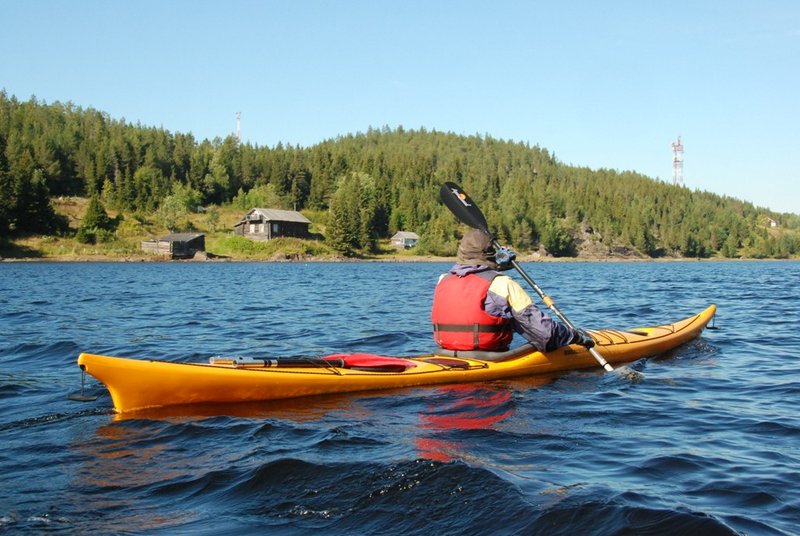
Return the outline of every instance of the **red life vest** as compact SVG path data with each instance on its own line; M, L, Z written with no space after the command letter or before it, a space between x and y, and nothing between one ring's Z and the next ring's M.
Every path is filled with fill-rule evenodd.
M461 277L451 274L444 277L435 288L431 317L433 325L435 342L443 348L451 350L505 350L513 339L513 331L510 320L488 314L484 309L484 304L491 282L498 274L494 272L482 272Z

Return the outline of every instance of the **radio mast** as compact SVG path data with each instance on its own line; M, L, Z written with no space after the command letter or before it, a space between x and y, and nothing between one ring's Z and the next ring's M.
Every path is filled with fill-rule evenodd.
M684 151L680 136L679 135L677 141L672 143L673 155L673 184L676 185L683 186L683 153Z
M236 112L236 137L238 142L241 142L241 133L240 124L241 112Z

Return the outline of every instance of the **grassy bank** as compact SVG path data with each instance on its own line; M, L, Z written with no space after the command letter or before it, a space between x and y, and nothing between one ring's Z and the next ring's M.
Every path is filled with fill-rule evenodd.
M17 237L10 241L0 241L0 258L7 260L78 261L163 261L162 257L142 252L141 242L168 235L170 231L160 225L153 214L121 214L108 210L109 217L118 219L117 229L102 241L92 244L82 243L75 238L75 233L79 229L88 205L88 199L77 197L60 197L52 200L55 211L67 223L69 231L59 236L34 235ZM181 232L196 232L205 234L206 251L210 259L242 261L290 261L305 260L332 261L347 260L323 241L282 238L266 241L255 241L233 235L232 230L243 214L243 210L233 207L213 207L214 218L209 217L209 212L184 215L177 225ZM441 260L416 255L415 249L399 251L392 247L388 239L378 242L378 252L354 258L364 260ZM307 212L307 217L312 220L310 231L317 235L324 235L324 219L319 213Z
M0 241L0 260L83 261L164 261L163 257L142 252L141 241L162 237L170 233L158 220L155 214L122 214L109 210L107 214L118 222L114 232L105 234L103 240L89 244L80 242L75 237L86 212L89 200L79 197L62 197L51 200L56 212L67 224L69 230L58 236L33 235ZM255 261L338 261L351 260L384 261L453 261L452 257L435 257L419 255L415 248L404 250L396 250L387 239L378 242L376 252L346 259L323 241L282 238L261 242L233 235L232 229L246 211L235 207L211 207L202 213L184 214L175 227L182 232L199 232L205 235L206 251L210 260ZM626 248L617 253L591 239L586 239L577 257L555 258L540 252L519 253L519 261L650 261L691 260L669 257L653 259ZM302 211L313 222L309 230L316 236L325 236L326 212Z

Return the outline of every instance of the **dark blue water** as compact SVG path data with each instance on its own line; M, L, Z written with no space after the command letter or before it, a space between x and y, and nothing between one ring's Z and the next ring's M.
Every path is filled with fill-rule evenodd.
M0 533L121 533L420 534L799 534L800 518L800 262L679 262L624 264L608 263L530 264L525 267L578 326L628 328L674 321L717 303L717 329L666 356L633 363L645 378L638 382L596 370L569 373L552 380L514 380L268 403L167 410L118 419L103 387L90 378L87 392L101 396L93 403L67 401L81 386L75 359L80 351L132 357L192 361L215 355L272 356L361 351L403 356L432 350L428 318L433 284L447 264L112 263L108 264L0 263Z

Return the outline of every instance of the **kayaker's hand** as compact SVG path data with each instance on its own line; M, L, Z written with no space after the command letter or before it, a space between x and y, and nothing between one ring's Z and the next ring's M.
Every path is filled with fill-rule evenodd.
M575 330L572 342L572 344L578 344L587 348L591 348L595 346L595 342L589 334L583 330Z
M516 258L516 254L510 249L504 246L498 249L495 255L495 259L498 266L498 270L502 271L510 269L513 267L512 263Z

